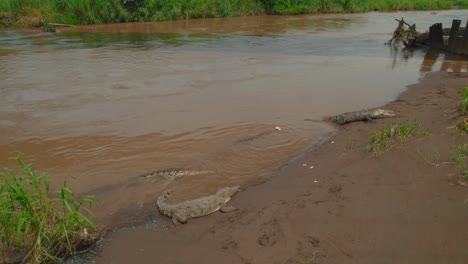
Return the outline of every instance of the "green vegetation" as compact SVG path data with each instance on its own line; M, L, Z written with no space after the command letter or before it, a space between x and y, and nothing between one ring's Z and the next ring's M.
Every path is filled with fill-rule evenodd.
M467 143L463 143L456 146L455 146L454 150L451 151L451 156L454 162L456 167L461 173L465 179L468 179L468 145Z
M84 204L93 205L93 197L87 196L77 201L72 191L67 185L65 180L62 188L54 196L50 193L48 180L46 174L37 175L30 165L24 164L19 155L15 159L20 167L20 174L6 167L0 174L0 262L7 258L26 263L51 263L59 261L61 257L74 254L81 250L91 247L99 237L99 231L89 219L82 212L89 216L94 216Z
M468 143L464 143L456 146L452 152L452 157L456 165L457 169L459 169L464 178L468 180ZM468 132L468 86L465 86L463 90L463 99L460 105L460 111L461 117L457 124L462 136Z
M0 26L13 23L22 26L39 26L46 22L50 22L70 24L92 24L125 22L156 21L201 18L242 16L247 15L272 14L332 13L345 12L349 13L373 11L418 10L447 9L454 5L458 5L462 7L468 7L468 0L338 0L92 0L1 0L0 5ZM14 19L7 18L7 14Z
M263 1L265 4L265 9L267 13L280 14L322 13L352 13L374 11L414 10L422 10L447 9L454 5L456 1L442 1L420 0L314 0L269 0Z
M462 135L463 134L467 132L468 132L468 86L465 86L463 92L463 99L460 105L460 114L461 116L458 122L457 121L457 126Z
M457 0L459 1L455 1L454 4L455 5L460 7L461 8L468 8L468 0Z
M414 121L410 123L406 121L403 121L398 124L391 123L379 131L373 131L370 136L370 142L368 146L368 150L372 152L376 155L379 155L386 151L390 149L393 143L396 142L402 144L409 139L414 136L424 134L421 130L419 122Z

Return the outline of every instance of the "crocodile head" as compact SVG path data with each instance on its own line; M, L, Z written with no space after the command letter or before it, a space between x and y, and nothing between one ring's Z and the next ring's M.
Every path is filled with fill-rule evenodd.
M219 190L218 191L216 194L217 196L224 197L230 199L231 196L240 189L240 186L238 185L231 187L226 187Z
M372 117L375 118L392 117L396 116L394 115L396 114L392 111L384 109L377 109L373 111L372 112Z

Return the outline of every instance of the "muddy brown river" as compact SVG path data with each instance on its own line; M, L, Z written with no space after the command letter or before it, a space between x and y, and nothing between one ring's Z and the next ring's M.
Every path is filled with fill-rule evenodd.
M390 37L397 24L394 19L403 17L423 31L436 22L443 22L447 28L453 18L466 19L466 11L453 10L436 12L376 13L345 15L276 16L197 20L157 23L138 23L77 27L60 30L56 33L0 31L0 165L12 165L6 160L16 151L24 152L26 161L51 174L56 187L65 177L78 194L91 193L99 198L97 214L99 222L112 225L145 219L147 208L155 209L155 200L164 189L173 189L180 200L211 193L221 187L238 184L245 186L261 182L273 176L291 159L325 139L334 131L333 126L321 121L325 116L379 106L394 99L410 84L415 82L426 72L441 70L466 73L468 66L465 59L422 50L409 51L382 45ZM157 181L146 181L140 176L151 171L170 168L185 168L207 171L212 173L180 177L167 185Z

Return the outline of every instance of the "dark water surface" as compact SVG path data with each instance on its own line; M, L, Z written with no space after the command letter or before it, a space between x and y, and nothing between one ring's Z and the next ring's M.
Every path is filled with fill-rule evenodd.
M214 171L210 174L181 177L168 186L180 194L179 199L199 196L227 185L256 183L270 177L291 158L317 143L333 131L333 127L320 121L324 116L379 106L394 99L425 72L441 70L466 73L468 66L465 60L422 50L407 51L382 45L390 37L397 24L393 19L403 17L423 31L436 22L443 22L447 28L453 18L466 19L466 10L437 12L376 13L349 15L281 16L198 20L157 23L140 23L76 27L54 33L0 31L0 159L2 164L16 149L25 152L27 161L56 176L54 183L58 184L65 177L70 177L70 185L80 193L94 193L100 198L100 206L97 214L101 222L112 223L129 221L122 211L135 212L147 206L155 207L154 201L164 188L156 183L146 182L137 176L153 170L175 167Z

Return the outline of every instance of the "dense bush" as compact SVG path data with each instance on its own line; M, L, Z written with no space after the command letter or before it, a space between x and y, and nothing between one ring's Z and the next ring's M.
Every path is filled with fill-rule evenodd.
M12 14L17 22L23 26L27 26L31 19L20 19L24 17L35 17L44 22L51 22L73 24L93 24L117 22L154 21L216 17L226 17L263 14L291 14L314 13L333 13L402 10L414 10L446 9L454 5L458 5L462 7L468 7L468 0L1 0L0 5L0 12ZM2 24L2 16L0 16L0 24Z

